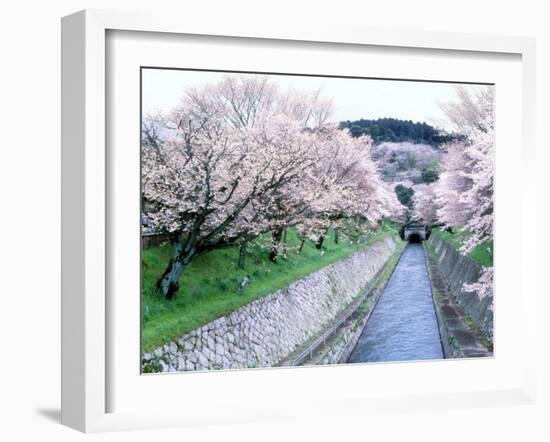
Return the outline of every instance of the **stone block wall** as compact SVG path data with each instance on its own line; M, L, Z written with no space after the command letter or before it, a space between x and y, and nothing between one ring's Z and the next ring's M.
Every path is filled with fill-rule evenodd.
M382 267L395 250L398 238L387 237L341 261L336 262L293 283L289 286L252 302L229 314L188 333L175 341L142 355L142 367L144 372L165 372L218 369L235 369L276 366L312 338L318 335L331 324L341 311L366 289L369 282Z

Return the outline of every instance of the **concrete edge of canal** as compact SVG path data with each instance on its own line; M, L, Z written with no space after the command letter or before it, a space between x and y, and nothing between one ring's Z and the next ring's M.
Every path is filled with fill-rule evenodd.
M492 348L492 343L489 339L457 303L443 272L437 264L435 253L427 244L423 243L427 266L430 277L433 299L438 323L442 346L445 358L464 358L489 357L493 355Z
M357 324L352 338L346 346L337 363L347 363L355 348L367 323L376 307L379 301L381 296L385 289L398 265L401 258L406 247L407 243L405 242L404 244L400 244L398 251L388 261L388 266L387 273L385 274L376 291L374 300L371 307L361 320L360 318L356 323Z
M347 362L357 343L366 324L375 308L403 253L407 245L407 241L398 241L396 251L390 256L382 269L373 282L372 286L364 296L363 301L356 305L352 306L352 312L344 312L347 318L322 344L310 349L310 356L300 361L300 365L316 365L339 364Z

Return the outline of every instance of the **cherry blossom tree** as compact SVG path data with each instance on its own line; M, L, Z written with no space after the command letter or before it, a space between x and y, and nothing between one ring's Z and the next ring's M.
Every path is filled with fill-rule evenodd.
M477 246L493 239L493 211L494 150L493 87L481 87L474 94L463 87L457 87L457 100L442 106L449 119L465 138L464 142L450 144L445 147L447 152L442 161L442 172L436 187L437 201L440 207L437 213L439 220L449 226L461 226L468 232L468 236L461 250L464 254L470 252ZM486 269L477 283L465 286L466 290L476 292L481 297L492 293L492 269Z
M492 266L485 268L476 282L469 284L464 284L464 290L468 292L475 293L481 298L493 295L493 286L494 270Z
M440 221L448 226L462 226L466 224L468 220L470 212L470 208L463 199L463 194L471 187L471 182L467 175L471 166L468 158L466 154L466 145L460 141L444 145L443 149L446 154L443 156L440 167L441 171L436 187L436 193L437 215Z
M307 177L307 187L312 197L309 202L308 217L303 220L299 227L299 233L312 240L320 247L328 230L333 229L337 232L348 229L373 229L383 218L397 218L405 209L397 200L395 193L381 179L376 165L370 155L372 141L370 137L364 136L356 138L352 137L348 130L341 130L335 125L326 125L320 130L314 131L315 143L318 149L319 160Z
M338 225L339 220L358 217L373 225L398 209L398 205L382 184L374 164L369 158L370 141L367 137L356 139L327 122L332 106L331 102L320 98L318 93L281 92L263 76L228 76L218 83L192 89L185 93L180 105L167 115L159 115L145 119L142 129L142 189L144 210L156 229L168 235L173 246L169 264L157 283L159 291L169 300L179 289L180 278L188 264L197 256L222 247L246 246L247 241L272 231L271 260L277 260L283 230L291 226L309 226L306 230L317 231Z
M219 84L187 93L180 106L167 116L144 124L143 161L143 192L146 211L156 228L170 236L173 250L171 259L158 284L158 288L166 298L171 298L179 288L179 279L184 269L194 257L215 249L226 247L269 230L274 226L268 222L278 200L286 209L296 202L288 188L294 186L305 169L312 166L314 159L307 134L295 120L273 112L274 88L261 78L253 77L246 80L228 77ZM161 126L164 134L155 137L150 128Z
M426 224L432 225L437 222L437 211L435 185L433 184L419 184L414 186L413 205L413 213L412 218L421 221Z

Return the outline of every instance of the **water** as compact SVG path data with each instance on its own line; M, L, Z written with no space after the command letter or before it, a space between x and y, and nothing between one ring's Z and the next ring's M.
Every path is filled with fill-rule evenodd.
M368 321L348 362L368 362L439 359L443 357L437 321L432 298L430 282L425 260L424 250L421 244L409 244L404 251L398 264Z

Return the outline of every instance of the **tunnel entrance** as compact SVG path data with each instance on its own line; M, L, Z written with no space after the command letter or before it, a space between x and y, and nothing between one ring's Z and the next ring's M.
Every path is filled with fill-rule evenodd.
M429 230L428 226L421 224L415 224L411 223L402 227L401 234L402 239L411 243L419 243L429 238Z

